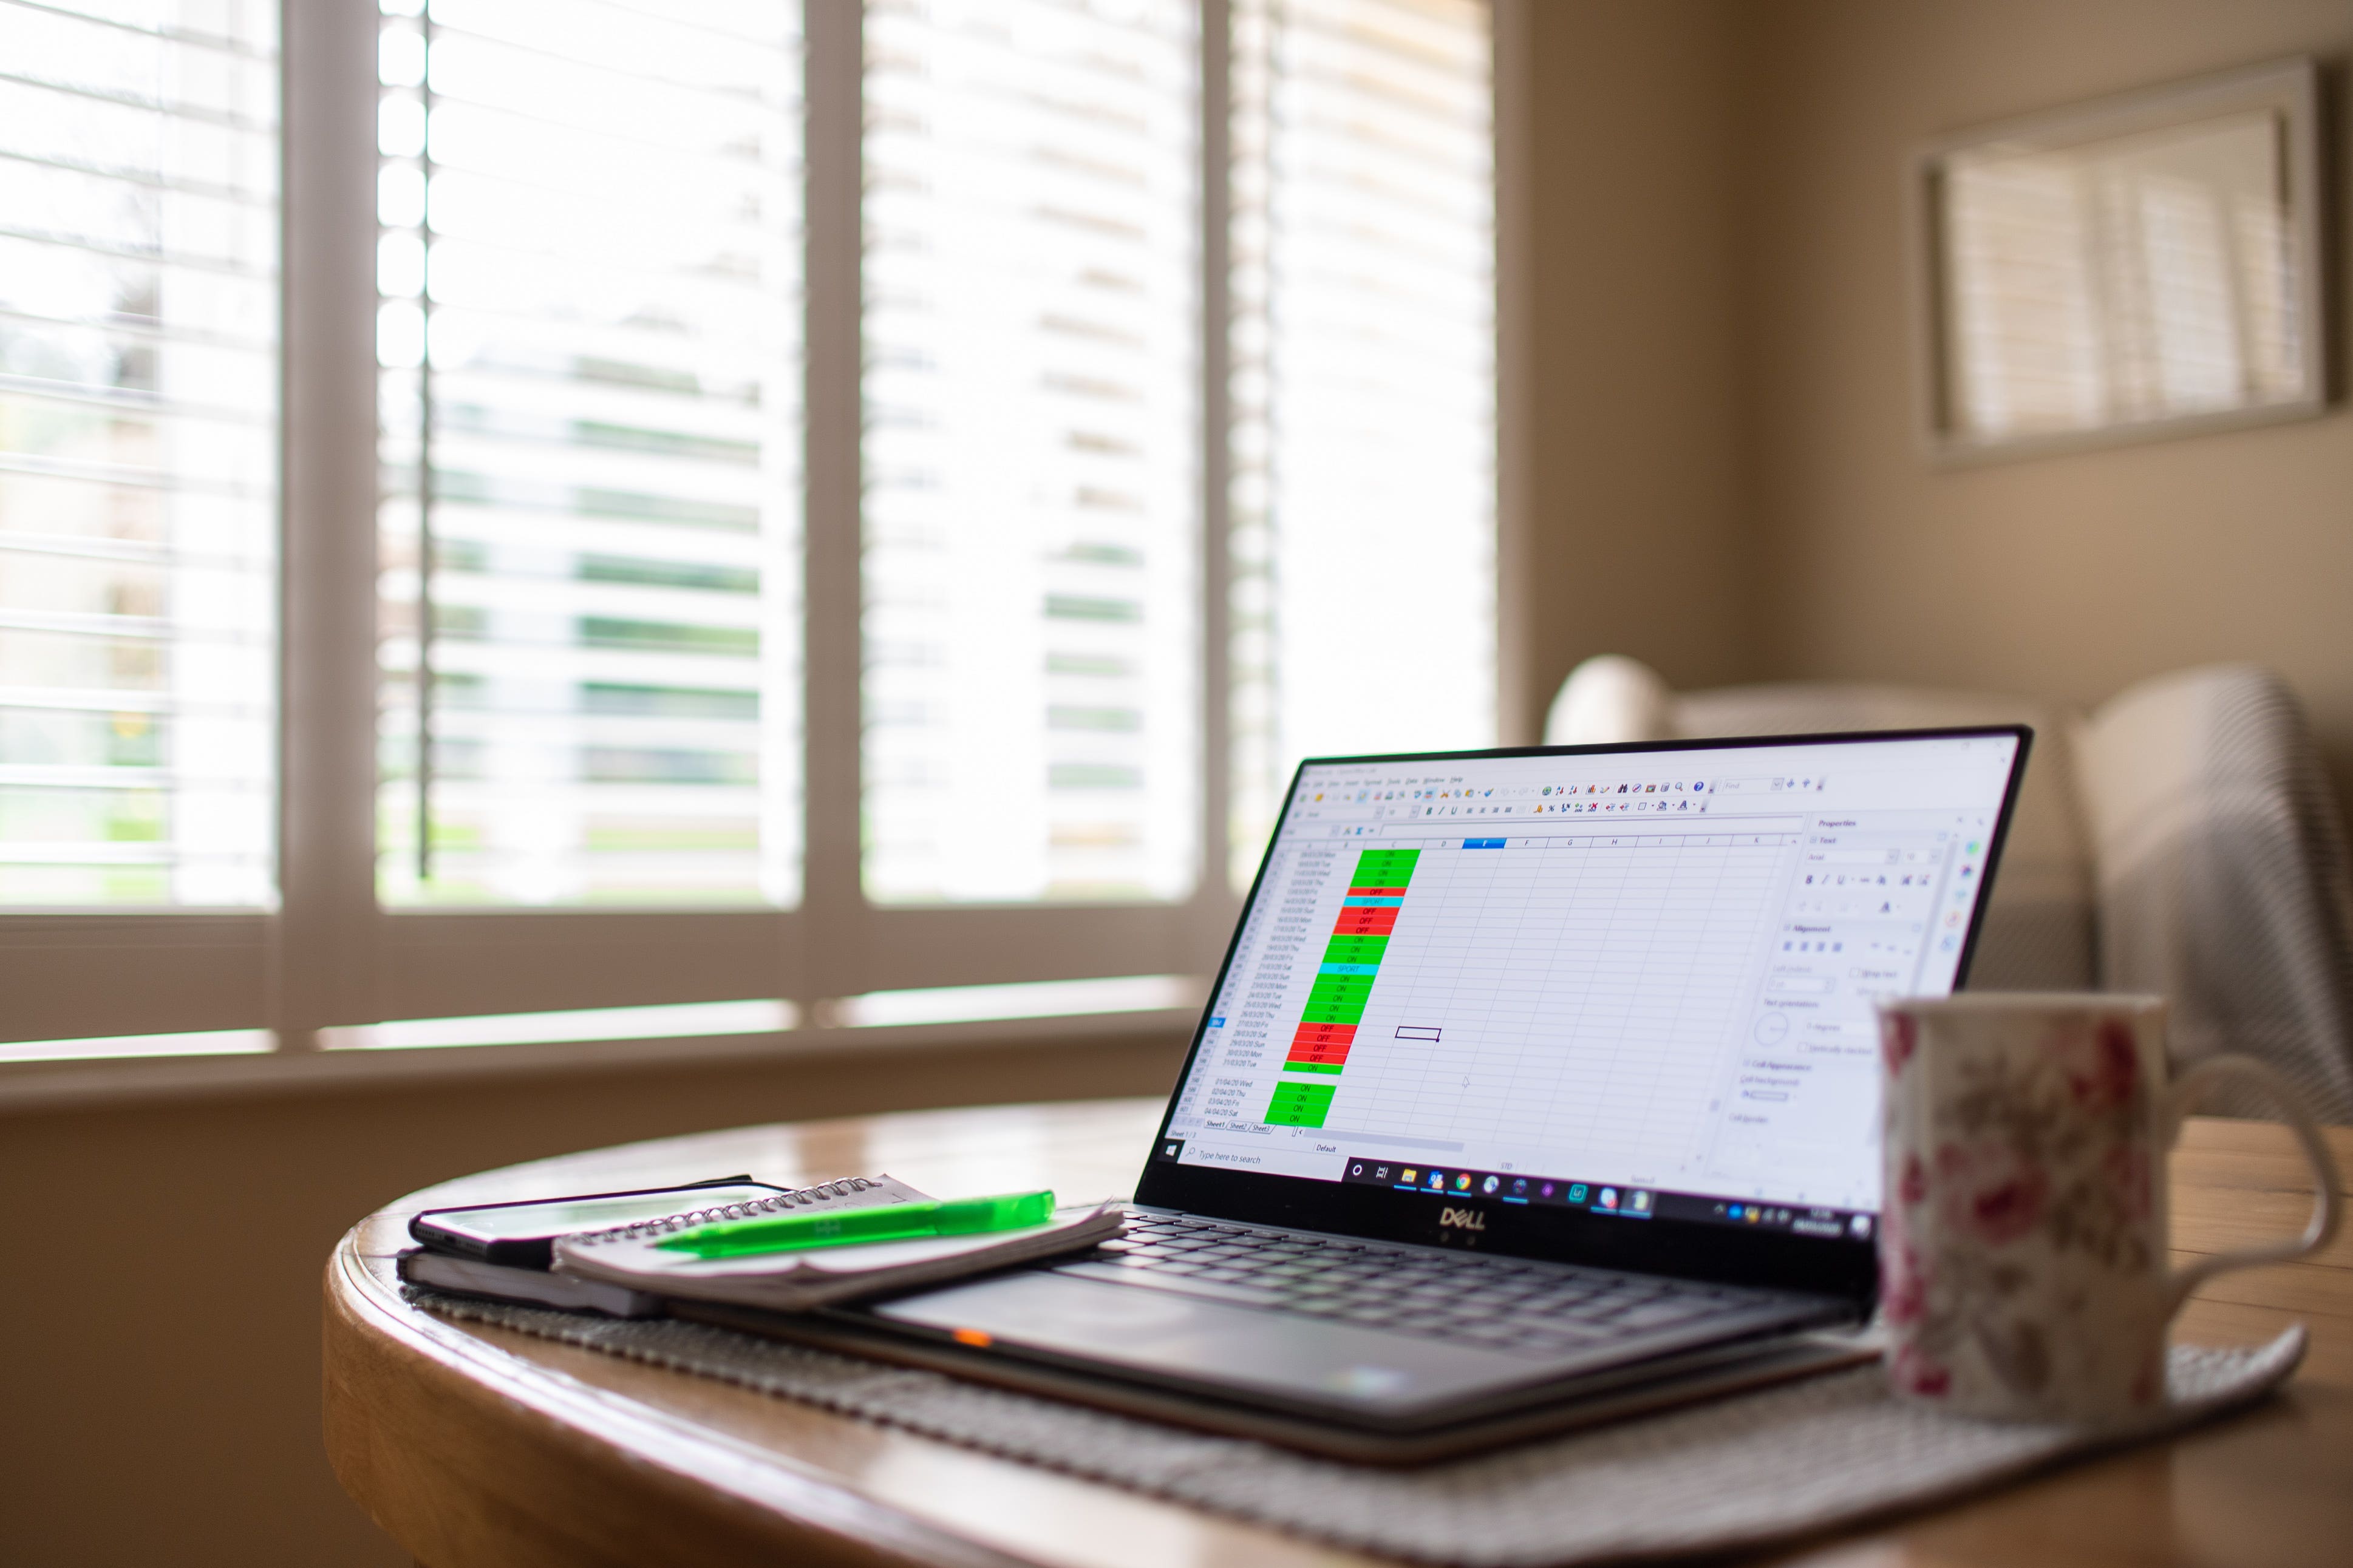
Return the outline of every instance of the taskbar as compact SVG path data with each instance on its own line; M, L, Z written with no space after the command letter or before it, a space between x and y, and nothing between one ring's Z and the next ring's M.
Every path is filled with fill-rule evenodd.
M1669 1219L1781 1232L1818 1238L1869 1242L1876 1221L1872 1212L1683 1193L1620 1183L1599 1183L1398 1162L1396 1158L1346 1156L1341 1179L1345 1184L1379 1186L1427 1194L1573 1210L1597 1215L1637 1220Z

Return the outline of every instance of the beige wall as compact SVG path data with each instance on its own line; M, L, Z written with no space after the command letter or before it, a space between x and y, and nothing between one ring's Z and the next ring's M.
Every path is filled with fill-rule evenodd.
M2320 420L1983 467L1940 470L1917 455L1902 176L1908 152L1928 137L1999 118L2302 52L2341 66L2353 37L2348 0L2015 0L1894 4L1880 0L1775 0L1739 10L1742 85L1739 306L1753 542L1762 574L1754 607L1757 674L1798 678L1878 678L2041 692L2091 703L2145 676L2208 660L2255 660L2281 670L2311 709L2342 785L2353 778L2353 417L2339 402ZM2329 178L2344 239L2348 161L2341 114ZM2341 268L2332 286L2341 352L2348 303Z
M1648 659L1678 686L1740 679L1752 668L1746 618L1751 567L1738 464L1733 231L1735 37L1714 0L1527 0L1531 59L1525 73L1529 163L1525 185L1528 409L1524 566L1504 582L1523 626L1527 712L1514 716L1532 735L1564 674L1584 657L1614 650Z
M362 1568L409 1562L340 1491L320 1440L320 1280L332 1245L353 1221L402 1194L454 1175L572 1150L712 1128L897 1108L1166 1092L1182 1056L1181 1040L1133 1038L1031 1050L889 1055L765 1067L632 1073L0 1115L0 1324L5 1327L5 1389L0 1389L0 1563L46 1568Z

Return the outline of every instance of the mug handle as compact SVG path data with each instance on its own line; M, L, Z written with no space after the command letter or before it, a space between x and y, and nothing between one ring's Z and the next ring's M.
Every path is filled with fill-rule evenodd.
M2272 1100L2302 1147L2316 1180L2316 1204L2301 1237L2215 1255L2176 1271L2169 1277L2167 1316L2178 1310L2191 1290L2211 1278L2232 1269L2295 1260L2320 1249L2335 1237L2339 1224L2338 1170L2317 1124L2299 1101L2294 1086L2267 1064L2242 1054L2211 1057L2194 1066L2170 1087L2164 1104L2164 1148L2171 1148L2189 1108L2205 1090L2227 1079L2242 1079Z

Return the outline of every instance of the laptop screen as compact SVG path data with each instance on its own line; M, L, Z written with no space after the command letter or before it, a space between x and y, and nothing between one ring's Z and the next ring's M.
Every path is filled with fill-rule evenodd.
M1878 997L1948 993L1963 971L2027 732L2008 731L1311 762L1298 774L1155 1152L1155 1167L1202 1167L1639 1223L1662 1220L1867 1242L1880 1200Z

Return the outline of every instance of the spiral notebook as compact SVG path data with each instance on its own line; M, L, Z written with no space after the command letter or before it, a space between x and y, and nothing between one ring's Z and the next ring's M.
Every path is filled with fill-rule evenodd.
M930 1201L928 1195L892 1176L848 1177L744 1202L698 1207L555 1238L550 1269L499 1264L428 1247L402 1255L396 1268L406 1283L459 1294L628 1318L663 1316L669 1299L688 1298L793 1310L939 1282L1090 1247L1120 1233L1122 1212L1116 1205L1061 1209L1048 1223L1014 1231L849 1246L708 1261L659 1247L663 1238L717 1221Z
M555 1244L554 1272L569 1279L636 1290L660 1297L723 1302L791 1312L913 1287L943 1283L1094 1247L1121 1234L1124 1210L1117 1204L1065 1206L1042 1224L1005 1231L867 1243L733 1258L701 1258L662 1247L664 1240L712 1217L736 1217L810 1206L802 1194L786 1194L757 1204L740 1205L741 1215L676 1216L565 1237ZM823 1206L859 1207L931 1201L928 1195L889 1176L853 1179L861 1185L846 1198L818 1198Z

